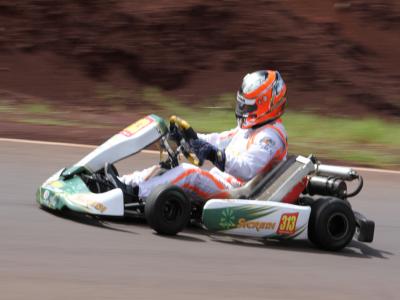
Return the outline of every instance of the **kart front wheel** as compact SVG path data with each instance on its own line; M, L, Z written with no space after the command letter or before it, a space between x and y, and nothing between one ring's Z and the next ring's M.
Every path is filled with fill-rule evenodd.
M160 234L171 235L175 235L182 230L188 223L190 219L191 207L190 202L183 190L176 186L162 186L155 189L146 200L145 205L145 216L150 227Z
M308 228L308 234L309 240L319 247L326 250L336 251L340 250L348 245L354 236L356 225L354 214L349 204L341 199L335 198L324 198L318 200L311 205L311 213Z

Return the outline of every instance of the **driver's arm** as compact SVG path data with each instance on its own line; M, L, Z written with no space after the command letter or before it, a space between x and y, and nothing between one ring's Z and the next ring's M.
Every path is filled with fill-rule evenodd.
M198 138L199 138L211 144L215 147L219 149L224 150L237 132L239 128L235 128L228 131L226 131L219 133L202 134L198 133Z
M239 155L236 155L229 151L226 152L225 165L225 172L246 181L249 180L266 168L275 160L282 160L286 155L286 146L278 139L270 140L264 139L251 145L247 151Z

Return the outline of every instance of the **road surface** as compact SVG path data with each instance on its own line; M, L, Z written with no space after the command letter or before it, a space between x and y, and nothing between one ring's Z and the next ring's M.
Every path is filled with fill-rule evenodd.
M269 242L265 245L258 242L233 240L210 237L201 229L190 228L176 237L165 237L157 235L143 222L132 220L101 220L73 217L63 218L39 209L35 201L35 191L40 184L57 170L78 160L91 149L84 147L11 142L2 140L0 144L1 197L0 202L0 299L186 299L398 299L400 267L400 174L364 171L365 187L361 194L352 201L354 207L376 221L375 241L371 244L353 243L342 252L336 253L321 251L306 243L300 242L293 243ZM143 153L118 165L122 172L145 167L158 160L157 154Z

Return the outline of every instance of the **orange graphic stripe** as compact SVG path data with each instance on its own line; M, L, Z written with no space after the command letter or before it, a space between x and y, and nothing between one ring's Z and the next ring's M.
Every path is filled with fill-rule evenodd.
M226 181L232 185L237 184L235 183L239 183L241 185L244 183L243 180L238 179L240 178L235 178L235 177L228 174L226 175L229 175L225 177Z
M213 175L206 171L199 169L191 169L184 172L171 182L174 184L175 184L180 181L184 178L194 173L200 173L200 175L204 176L210 179L219 189L223 189L225 188L222 183L217 180Z
M230 194L229 192L225 190L225 191L218 192L214 194L213 194L207 199L228 199L230 198Z
M285 136L281 130L277 127L273 125L267 125L266 127L275 129L278 134L280 137L284 146L286 150L287 147L287 141ZM246 148L249 149L249 148L254 142L255 138L259 132L260 133L264 128L265 130L265 127L261 127L260 128L254 131L248 141L247 144ZM275 122L279 123L283 122L279 119Z
M222 135L220 138L220 140L225 140L231 138L236 134L238 130L236 129L232 131L231 131L227 134L226 135Z
M285 149L287 150L287 141L285 136L281 130L277 127L276 126L272 126L272 128L274 128L277 132L281 139L284 144Z
M260 87L253 91L249 93L243 95L248 99L252 99L256 97L260 92L266 88L271 85L276 78L276 73L274 72L268 72L273 76L268 76L267 81L260 86Z
M253 132L248 140L246 147L246 149L250 149L248 148L254 143L255 137L256 137L258 133L264 129L264 127L261 127L257 129Z
M195 193L199 196L205 199L209 199L210 198L210 194L205 192L199 188L195 186L193 186L189 184L184 184L182 187L182 188L187 189Z

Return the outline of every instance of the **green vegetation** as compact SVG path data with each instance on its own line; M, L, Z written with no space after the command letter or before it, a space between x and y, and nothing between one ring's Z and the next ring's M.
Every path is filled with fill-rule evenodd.
M117 89L112 86L108 85L98 85L95 92L97 98L102 105L108 105L110 110L114 111L118 111L123 110L123 106L127 101L127 99L132 99L133 94L130 90Z
M379 119L367 118L357 120L346 118L340 118L324 117L288 111L283 118L288 132L291 149L296 152L305 153L311 152L315 153L318 157L338 160L353 161L361 164L385 167L400 167L400 124L388 122Z
M155 110L153 112L165 118L173 114L180 116L189 121L191 125L199 131L220 131L229 129L235 126L235 120L232 108L228 107L220 108L213 108L203 104L203 106L186 106L173 99L162 94L158 89L152 88L147 88L143 90L143 99L145 103L149 103L155 106Z
M77 122L62 120L51 118L32 118L26 117L28 118L19 119L19 122L24 123L39 125L58 126L78 126L78 124Z
M76 127L87 128L108 128L111 126L101 125L102 124L85 123L81 121L65 120L53 118L33 118L27 117L25 118L17 120L21 123L33 124L37 125L58 126Z
M70 127L93 128L110 128L111 126L100 122L95 124L91 121L87 121L79 119L75 120L68 117L63 116L65 112L60 109L43 102L35 102L20 104L12 104L4 100L0 100L0 114L7 120L21 123L50 126L65 126Z
M15 109L12 106L4 104L0 104L0 113L5 113L13 111Z
M52 113L53 111L51 107L47 104L43 103L29 103L31 104L26 104L21 107L22 111L27 113L36 114L45 114Z
M387 122L383 120L371 118L356 119L318 116L311 114L295 112L288 110L283 118L289 137L290 152L306 155L312 153L321 159L325 159L354 162L365 165L395 168L400 168L400 124L395 122ZM163 95L158 89L148 88L143 90L143 100L157 107L155 113L165 117L175 114L187 119L196 130L205 132L226 130L235 126L235 120L233 111L234 95L223 95L219 97L218 108L203 106L185 106L174 99Z
M305 155L312 153L322 160L333 160L357 163L357 164L400 169L400 123L371 118L355 119L340 117L327 117L306 113L294 112L289 109L283 117L284 123L288 132L290 152ZM100 104L108 111L104 113L118 114L125 110L128 102L132 107L132 98L139 101L135 110L135 114L146 114L151 112L167 118L173 113L187 120L197 130L201 132L210 132L227 130L236 126L236 121L234 115L234 93L220 95L217 99L213 99L212 103L200 100L198 104L191 103L187 105L173 98L166 95L158 89L149 87L138 91L127 90L121 91L111 86L105 86L98 89L98 96ZM105 124L103 120L98 122L86 121L78 116L67 114L46 103L34 102L27 104L12 104L1 100L0 105L0 114L5 118L23 123L53 126L63 126L87 128L116 128L119 123Z

